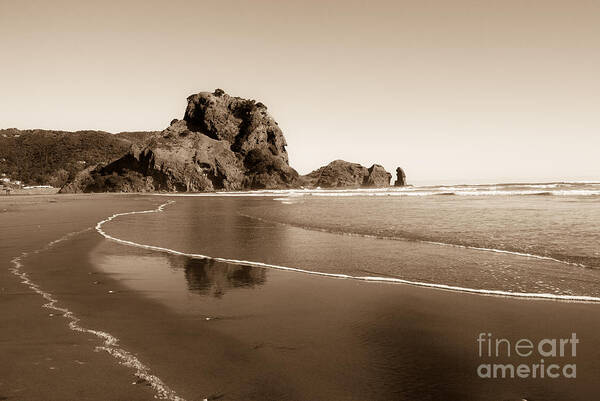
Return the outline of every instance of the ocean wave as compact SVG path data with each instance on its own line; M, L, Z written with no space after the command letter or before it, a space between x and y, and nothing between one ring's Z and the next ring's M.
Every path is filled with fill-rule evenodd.
M509 196L532 195L576 196L595 196L600 195L600 190L562 190L550 191L528 190L462 190L453 192L441 191L417 191L405 192L401 191L371 192L362 191L360 192L339 191L319 192L310 193L311 196L322 197L340 197L363 196L423 196L442 195L471 196L475 197L482 196Z
M368 276L356 276L339 273L328 273L260 262L209 256L201 254L184 252L164 247L142 244L112 236L103 230L103 225L119 217L129 215L163 212L165 207L175 202L171 200L151 210L117 213L97 223L95 230L105 238L124 245L185 257L210 260L237 265L258 267L332 278L354 280L377 283L403 284L440 290L470 293L479 295L533 299L572 302L600 302L600 297L581 295L565 295L545 293L516 292L501 290L481 289L435 283L422 282L390 277ZM495 252L505 252L505 251L488 249ZM481 250L489 250L481 247ZM538 258L547 258L541 256Z
M189 197L213 197L217 196L230 197L271 197L276 196L280 199L284 197L340 197L363 196L423 196L444 195L467 196L510 196L533 195L560 196L600 196L600 183L591 182L587 183L563 182L565 183L533 183L529 184L523 183L499 184L465 185L416 186L398 187L368 188L326 189L321 188L309 189L254 190L248 191L221 191L205 193L160 193L151 195Z

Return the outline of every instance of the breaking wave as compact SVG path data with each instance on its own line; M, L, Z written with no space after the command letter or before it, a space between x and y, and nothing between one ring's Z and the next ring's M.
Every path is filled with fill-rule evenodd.
M192 193L158 194L165 196L196 197L226 196L237 197L241 196L256 197L282 196L291 197L313 196L320 197L380 196L422 196L443 195L466 196L519 196L528 195L573 196L600 196L600 182L590 181L581 181L579 182L533 183L488 184L483 185L417 186L374 188L328 189L319 188L311 189L254 190L250 191L233 191L206 193Z

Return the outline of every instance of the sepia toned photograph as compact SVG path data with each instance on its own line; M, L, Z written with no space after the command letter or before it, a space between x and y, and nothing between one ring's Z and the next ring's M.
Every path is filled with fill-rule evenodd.
M584 0L395 0L221 0L0 0L0 401L593 401L600 395L600 2Z

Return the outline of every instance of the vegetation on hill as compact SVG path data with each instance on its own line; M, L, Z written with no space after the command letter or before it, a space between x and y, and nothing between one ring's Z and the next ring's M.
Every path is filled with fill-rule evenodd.
M143 141L147 133L142 132L134 133L122 133L115 135L101 131L81 131L73 132L46 130L20 130L12 128L0 130L0 174L4 174L14 180L19 180L28 185L51 185L55 187L61 187L75 176L78 172L91 165L101 163L105 164L124 155L129 149L133 142Z
M161 131L131 131L129 132L119 132L114 135L120 139L128 141L132 143L143 143L147 142L150 137L154 134Z

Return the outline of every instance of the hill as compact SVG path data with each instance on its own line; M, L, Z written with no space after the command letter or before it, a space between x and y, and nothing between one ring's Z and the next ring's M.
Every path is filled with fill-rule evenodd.
M130 131L128 132L121 132L114 134L117 138L128 141L132 143L140 144L148 142L151 137L160 131Z
M55 187L60 187L70 180L80 171L89 166L101 163L107 163L124 155L129 149L133 143L142 143L147 133L143 132L113 134L102 131L78 131L74 132L36 129L28 130L21 130L14 128L0 130L0 172L14 181L18 180L27 185L51 185Z

